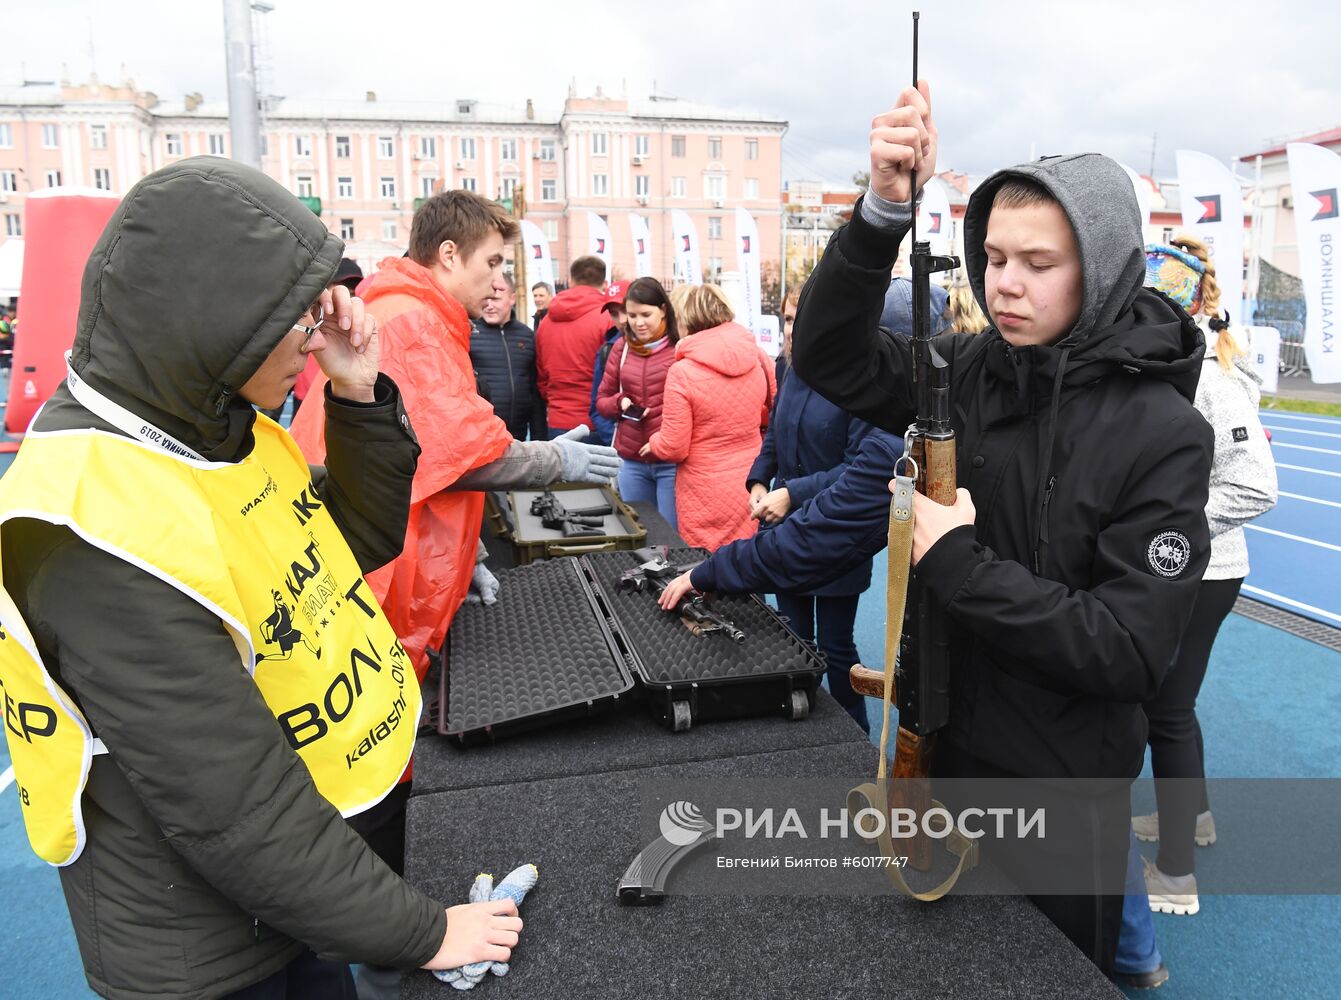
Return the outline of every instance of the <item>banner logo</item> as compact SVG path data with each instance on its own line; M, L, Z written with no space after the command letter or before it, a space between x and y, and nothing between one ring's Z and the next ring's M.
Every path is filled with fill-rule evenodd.
M1211 195L1209 196L1198 196L1194 199L1203 207L1203 216L1196 221L1200 224L1218 223L1222 221L1221 195Z
M538 260L542 260L544 255L540 244L532 244L533 252L533 259Z
M742 253L747 254L751 252L751 237L747 235L741 237L742 243Z
M640 238L636 240L636 254L640 255L646 252L645 249L644 240Z
M1333 188L1310 192L1311 196L1319 201L1319 210L1313 217L1313 221L1333 219L1338 218L1338 189Z
M927 231L930 234L938 234L942 232L942 213L936 212L928 213L928 217L930 221Z
M606 251L604 238L597 237L595 241L596 243L595 252L598 254L604 254Z
M691 250L690 238L688 234L682 235L683 245L683 251L688 252Z

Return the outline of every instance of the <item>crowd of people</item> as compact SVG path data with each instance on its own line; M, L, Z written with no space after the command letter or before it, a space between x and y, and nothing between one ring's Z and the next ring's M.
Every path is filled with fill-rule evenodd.
M534 285L532 326L503 267L518 226L498 205L463 190L428 197L414 215L409 251L365 278L315 216L264 174L220 158L191 158L149 175L124 199L88 261L69 378L40 413L0 491L0 557L7 608L0 660L4 684L53 720L48 750L14 745L31 842L60 872L90 986L105 996L395 996L401 970L507 960L523 926L509 900L444 907L402 881L418 690L462 602L494 603L499 589L480 539L485 491L575 482L613 485L625 500L649 503L708 559L666 589L666 608L690 591L771 592L791 626L825 653L829 691L865 731L868 705L850 686L856 608L887 535L891 476L915 411L909 281L889 278L921 184L935 169L937 135L925 86L873 121L870 188L800 294L784 301L782 354L769 358L714 284L666 288L653 277L609 281L600 257L574 259L565 290ZM965 278L932 296L939 351L949 365L961 489L952 507L916 497L912 571L952 622L950 714L932 762L935 777L1117 778L1059 822L1070 836L1043 849L1093 868L1093 892L1034 901L1106 975L1146 987L1166 979L1149 912L1197 912L1192 844L1214 841L1209 802L1168 795L1118 843L1087 821L1130 821L1128 789L1151 746L1156 777L1202 778L1205 762L1194 708L1214 638L1248 569L1240 526L1275 502L1274 469L1206 248L1190 240L1146 251L1130 181L1111 159L1088 153L999 170L974 191L965 219ZM1139 868L1133 837L1160 840L1159 860ZM287 433L270 417L293 395L297 410ZM1004 840L993 857L1009 871L1021 847Z

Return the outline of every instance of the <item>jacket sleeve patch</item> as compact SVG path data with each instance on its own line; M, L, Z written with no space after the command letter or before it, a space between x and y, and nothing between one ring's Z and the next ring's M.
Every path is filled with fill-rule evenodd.
M1170 579L1179 577L1190 561L1192 550L1190 542L1186 535L1178 531L1171 530L1159 533L1150 542L1147 551L1147 559L1150 569L1159 576Z
M1246 426L1232 427L1232 440L1235 442L1244 442L1248 440L1249 434Z

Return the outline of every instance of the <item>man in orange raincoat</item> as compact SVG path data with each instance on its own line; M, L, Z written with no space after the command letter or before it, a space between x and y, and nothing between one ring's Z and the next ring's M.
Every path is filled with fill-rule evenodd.
M474 581L490 604L499 584L478 560L485 490L541 486L558 481L609 482L618 472L619 460L613 449L583 444L571 438L547 442L516 442L489 402L479 396L469 355L471 319L479 316L487 299L503 289L504 245L515 237L518 225L496 204L465 191L450 191L428 198L415 213L408 256L383 260L377 272L358 287L369 314L375 317L382 342L382 369L395 380L422 451L413 483L410 513L402 553L395 561L366 577L407 651L421 682L428 668L428 649L440 649L451 621ZM405 806L409 792L410 768L396 791L351 823L395 871L403 873ZM322 461L326 380L315 381L289 430L309 461ZM360 988L384 971L365 969L360 969ZM589 430L580 426L572 436L585 437Z

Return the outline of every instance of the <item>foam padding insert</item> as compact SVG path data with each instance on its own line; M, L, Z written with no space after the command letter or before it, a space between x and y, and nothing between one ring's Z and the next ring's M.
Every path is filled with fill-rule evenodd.
M661 610L651 589L639 592L617 586L622 572L639 565L639 558L631 551L592 554L584 557L623 635L632 644L644 680L650 684L682 684L695 681L759 678L780 674L809 672L819 676L824 665L813 651L789 631L771 610L749 595L717 595L709 606L746 634L744 642L734 642L721 633L695 637L676 615ZM709 555L703 549L671 548L667 557L675 565L698 563Z
M571 560L556 560L498 572L500 590L497 603L491 606L464 604L458 611L449 634L447 729L454 736L476 735L485 729L527 719L535 721L548 714L618 696L632 687L632 676L614 654L604 628L592 609L577 565Z
M413 797L408 807L407 880L447 906L460 902L478 871L501 873L526 862L537 864L541 879L520 910L525 925L506 980L487 983L490 993L537 1000L729 997L738 1000L784 997L901 998L956 998L960 1000L1121 1000L1122 995L1028 900L1011 896L950 896L930 906L892 895L790 896L671 896L658 906L628 907L617 904L615 885L641 844L639 809L642 782L752 777L860 777L874 774L876 750L868 744L856 743L515 784ZM426 971L406 974L401 995L409 1000L441 1000L447 989ZM712 864L709 850L691 860L696 864Z

